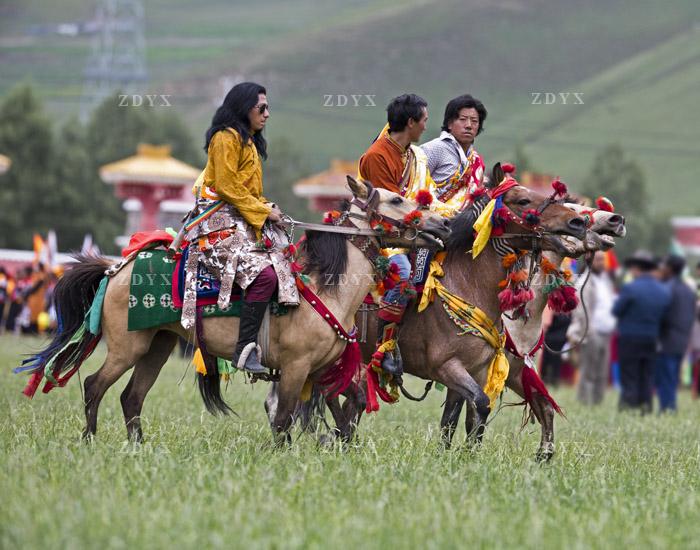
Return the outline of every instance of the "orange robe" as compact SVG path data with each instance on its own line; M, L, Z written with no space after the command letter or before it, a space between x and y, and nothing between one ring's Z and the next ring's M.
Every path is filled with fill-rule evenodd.
M400 194L402 190L399 187L404 172L406 157L406 151L395 141L385 134L377 139L359 160L359 171L362 178L370 182L374 187L381 188Z

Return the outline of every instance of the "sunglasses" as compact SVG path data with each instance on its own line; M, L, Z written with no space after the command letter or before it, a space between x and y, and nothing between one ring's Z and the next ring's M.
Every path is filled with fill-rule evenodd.
M265 103L256 106L258 110L258 112L262 115L266 111L270 112L269 111L269 105Z

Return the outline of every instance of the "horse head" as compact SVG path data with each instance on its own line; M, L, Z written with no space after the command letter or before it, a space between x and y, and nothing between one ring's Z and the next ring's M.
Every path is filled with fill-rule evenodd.
M494 166L492 181L510 186L501 196L502 206L494 214L501 217L503 231L517 248L526 249L532 248L532 244L535 239L540 239L540 247L544 250L562 251L562 245L558 236L567 235L581 240L586 237L586 221L575 211L561 204L550 196L546 196L519 184L511 178L506 177L499 163ZM498 195L498 189L495 187L490 190L492 196Z
M359 182L350 176L347 176L348 185L353 194L353 199L350 204L350 213L354 224L359 227L376 229L380 234L383 245L401 247L417 246L443 248L445 241L450 234L449 221L438 214L420 208L418 204L400 195L384 189L375 188L368 182L363 180Z
M623 238L626 234L625 220L623 216L616 213L598 209L592 209L577 203L565 202L565 206L580 214L587 223L588 230L583 240L566 237L561 238L563 246L567 250L566 255L570 257L577 257L585 253L600 250L609 250L615 246L615 237Z

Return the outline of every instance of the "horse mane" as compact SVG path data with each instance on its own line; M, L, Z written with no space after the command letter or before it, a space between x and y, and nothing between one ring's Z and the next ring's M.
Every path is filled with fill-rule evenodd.
M449 252L464 252L468 250L472 247L474 241L473 228L474 224L490 199L488 195L482 195L460 213L453 217L450 223L451 232L446 243L446 250Z
M347 236L343 234L309 230L305 232L306 237L303 245L304 253L304 273L308 275L317 274L321 277L319 288L319 293L325 290L336 292L342 275L346 273L348 261L347 242ZM349 201L343 201L340 206L341 211L347 211L349 207Z

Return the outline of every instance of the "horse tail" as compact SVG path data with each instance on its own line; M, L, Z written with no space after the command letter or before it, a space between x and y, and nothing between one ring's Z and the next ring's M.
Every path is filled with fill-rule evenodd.
M68 380L92 353L100 339L101 333L93 334L88 330L86 316L98 291L106 269L111 263L105 258L81 254L75 256L76 263L70 264L66 272L57 283L52 296L52 302L55 308L58 324L56 332L51 341L45 348L22 362L22 366L13 370L17 373L26 371L32 375L23 393L31 398L36 391L43 377L47 377L47 383L43 390L45 394L55 386L64 386ZM68 370L66 375L59 379L57 375Z
M217 357L211 355L204 350L201 343L203 340L199 337L200 346L199 351L204 365L204 369L198 368L196 374L198 388L204 404L208 412L215 416L219 414L227 415L231 412L235 413L224 400L221 393L220 382L220 376L218 368L218 361ZM201 335L201 319L197 318L197 330ZM205 369L206 373L200 372Z

